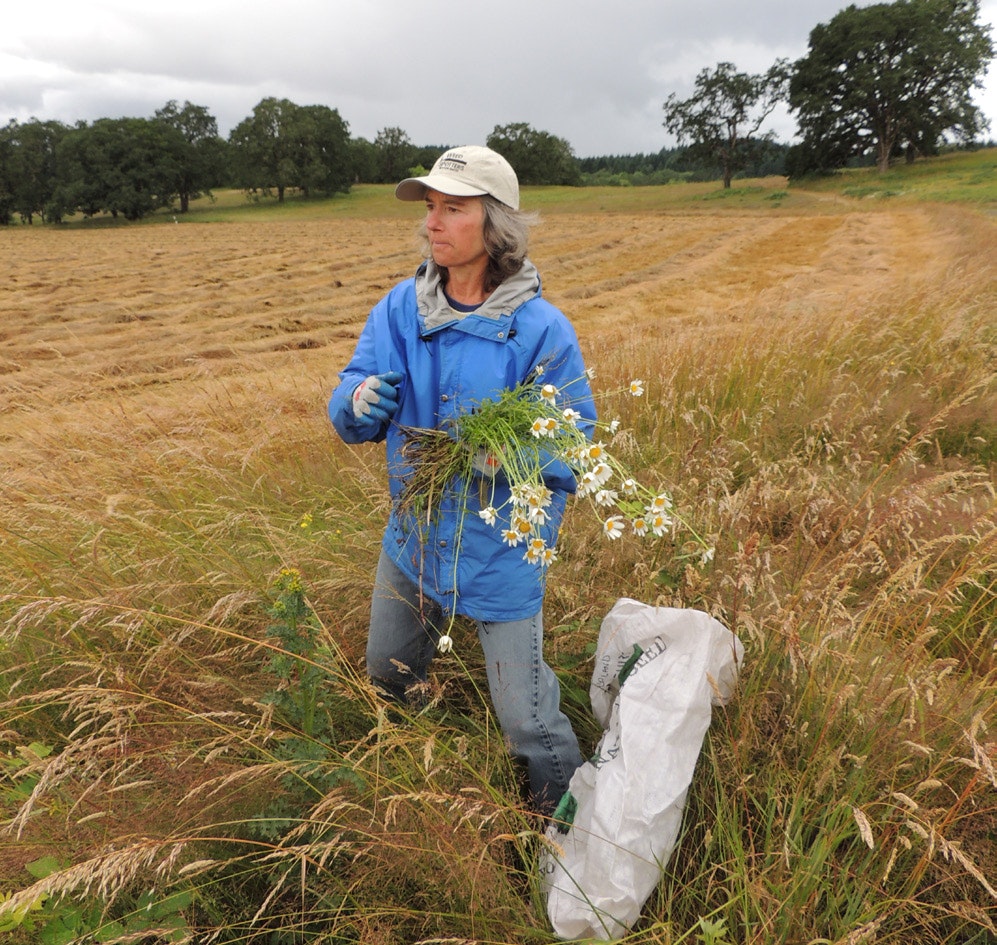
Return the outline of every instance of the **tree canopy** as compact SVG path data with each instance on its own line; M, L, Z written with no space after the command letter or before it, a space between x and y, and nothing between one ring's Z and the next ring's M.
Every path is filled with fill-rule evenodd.
M102 212L134 221L161 207L172 206L179 197L181 213L192 198L207 192L224 174L224 143L218 136L214 119L200 106L170 102L152 118L100 119L89 125L82 122L72 127L49 121L11 122L0 131L0 224L9 224L15 212L28 224L38 215L54 223L77 212L92 216Z
M792 176L843 166L850 157L873 153L881 171L905 147L909 155L934 153L946 132L968 142L987 127L984 118L971 99L971 90L979 85L994 51L988 28L979 24L979 0L899 0L865 7L850 6L810 32L808 53L795 64L789 87L789 106L797 115L802 140L789 163Z
M182 134L165 122L139 118L101 119L89 126L83 125L69 131L61 138L56 151L57 183L46 210L46 217L57 221L77 210L90 217L103 211L130 220L136 220L158 208L169 205L176 194L185 144Z
M234 128L229 138L233 151L234 172L239 184L248 190L277 193L278 202L283 202L287 188L298 188L306 197L315 192L330 195L338 191L348 192L353 178L353 157L347 125L336 110L323 105L300 106L288 100L267 97L254 108L253 114Z
M155 117L180 133L187 146L181 150L176 183L181 213L188 213L190 200L211 192L210 188L223 172L224 164L224 145L218 134L217 122L205 107L192 104L188 101L181 107L172 99L163 108L156 111Z
M681 143L688 142L691 155L704 162L712 162L721 168L724 188L729 188L734 173L743 167L756 155L758 146L771 140L772 134L759 135L762 125L783 96L787 79L786 62L780 59L767 73L755 75L739 72L731 62L721 62L713 70L703 69L696 78L694 95L683 101L674 93L666 100L664 126Z
M581 174L570 144L564 139L544 131L535 130L528 123L514 123L502 126L496 126L486 140L487 146L502 155L513 167L521 184L532 185L577 185L581 183Z
M398 127L388 127L379 131L374 142L376 159L374 180L382 182L397 182L406 176L416 160L417 149L405 131Z
M44 217L57 183L56 150L60 141L69 130L67 126L55 121L40 122L35 120L23 124L13 120L0 131L0 224L8 225L14 214L19 214L25 222L31 223L36 214Z

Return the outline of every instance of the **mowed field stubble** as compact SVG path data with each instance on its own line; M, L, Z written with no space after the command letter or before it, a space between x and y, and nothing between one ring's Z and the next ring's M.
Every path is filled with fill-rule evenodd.
M409 727L389 726L362 677L370 582L387 509L382 447L338 444L325 405L374 302L417 267L419 206L397 202L388 187L357 187L348 198L265 207L227 193L180 219L165 214L145 224L0 227L0 822L0 891L30 898L28 866L57 851L39 884L101 907L83 933L110 914L128 916L137 890L180 888L174 928L235 942L293 927L314 941L550 941L532 868L536 836L475 680L482 674L470 632L456 628L456 655L436 661L432 713ZM542 214L531 244L546 295L576 326L604 418L623 419L612 447L649 486L666 488L716 553L703 562L683 560L679 543L606 542L586 509L570 506L545 605L546 645L586 751L599 739L585 695L599 620L619 596L710 611L738 633L747 651L738 698L715 717L690 796L682 841L632 943L687 941L704 917L725 921L729 941L759 943L850 940L960 942L990 932L997 885L995 560L997 556L994 155L933 164L929 200L912 177L855 177L796 188L781 180L643 188L525 189L523 205ZM272 661L273 653L302 645L284 618L300 576L316 628L300 667ZM636 376L646 385L640 401L622 392ZM965 198L968 186L989 188L989 199ZM946 200L946 173L964 189Z
M415 270L417 207L403 220L389 204L386 217L264 220L64 230L23 226L0 231L6 277L0 288L0 421L6 461L15 465L31 434L54 425L99 423L105 415L120 425L129 408L164 402L190 416L190 398L218 386L239 402L239 384L312 389L317 409L350 354L369 308L389 287ZM606 353L630 346L660 353L662 366L677 350L713 352L734 337L784 336L822 321L860 319L883 304L918 292L941 293L965 280L967 264L983 274L993 242L992 226L977 214L955 207L864 205L858 201L793 195L785 208L761 205L746 211L714 201L693 209L656 209L652 187L638 211L615 212L612 191L597 212L547 209L533 239L532 256L540 268L547 297L573 320L589 361L597 368Z

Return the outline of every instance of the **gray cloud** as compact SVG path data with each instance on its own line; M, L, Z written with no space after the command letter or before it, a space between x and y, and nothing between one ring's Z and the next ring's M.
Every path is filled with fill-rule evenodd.
M687 94L698 71L726 59L747 71L763 71L777 58L803 55L810 30L846 5L839 0L762 0L758 2L639 0L614 5L592 0L509 0L501 5L399 0L290 0L262 7L229 0L151 0L139 6L127 0L105 0L101 3L42 2L16 6L0 36L0 121L33 117L71 121L128 115L150 115L171 98L207 106L225 134L267 94L338 108L354 135L373 138L381 127L400 126L419 145L482 141L495 125L521 121L568 139L579 156L657 150L670 143L661 125L662 105L669 93ZM792 134L794 125L786 114L773 126L784 139ZM997 102L989 89L980 104L997 121ZM994 22L997 0L983 5L983 20Z

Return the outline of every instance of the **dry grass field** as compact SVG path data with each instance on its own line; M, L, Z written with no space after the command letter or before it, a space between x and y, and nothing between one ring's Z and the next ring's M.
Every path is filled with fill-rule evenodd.
M102 941L126 941L151 890L180 890L160 911L164 942L550 942L531 859L536 838L474 679L479 672L470 635L457 633L459 658L438 661L438 714L390 726L361 679L369 577L386 511L380 449L339 445L325 416L325 402L375 300L415 269L418 207L398 204L386 188L358 188L349 198L308 206L201 213L134 226L0 227L0 893L34 902L41 920L8 916L18 945L72 921L80 940L114 918ZM714 185L525 193L544 218L532 241L546 296L572 318L599 391L644 378L646 398L608 400L625 424L618 446L640 476L665 481L717 551L710 566L686 566L667 542L656 551L605 541L581 514L570 511L547 599L548 649L583 741L597 739L584 703L597 620L620 595L710 610L740 635L748 651L739 698L716 718L693 786L681 847L629 943L992 943L997 937L996 494L997 225L990 202L849 195L836 185L796 188L768 179L723 196ZM312 651L298 668L267 661L297 644L296 619L317 622ZM287 573L302 573L309 605L291 620ZM305 689L314 669L328 697Z
M0 288L0 434L6 443L4 463L35 465L24 438L65 424L126 424L130 410L172 409L223 390L234 408L252 409L252 390L260 383L314 398L316 412L350 353L368 310L386 289L415 270L415 207L410 219L379 218L170 225L68 231L37 227L0 230L0 250L8 274ZM535 236L533 256L542 272L547 296L573 319L589 359L597 368L606 351L629 345L715 349L732 337L783 335L802 324L860 318L882 301L960 282L967 265L985 266L993 241L993 224L970 210L919 205L863 207L860 202L803 196L804 210L655 210L652 200L643 212L549 212Z

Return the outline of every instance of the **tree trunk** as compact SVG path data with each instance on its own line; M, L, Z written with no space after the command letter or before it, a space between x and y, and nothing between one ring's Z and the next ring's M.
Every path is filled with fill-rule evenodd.
M896 140L896 133L883 132L878 136L877 143L877 169L881 174L889 170L891 165L891 157Z

